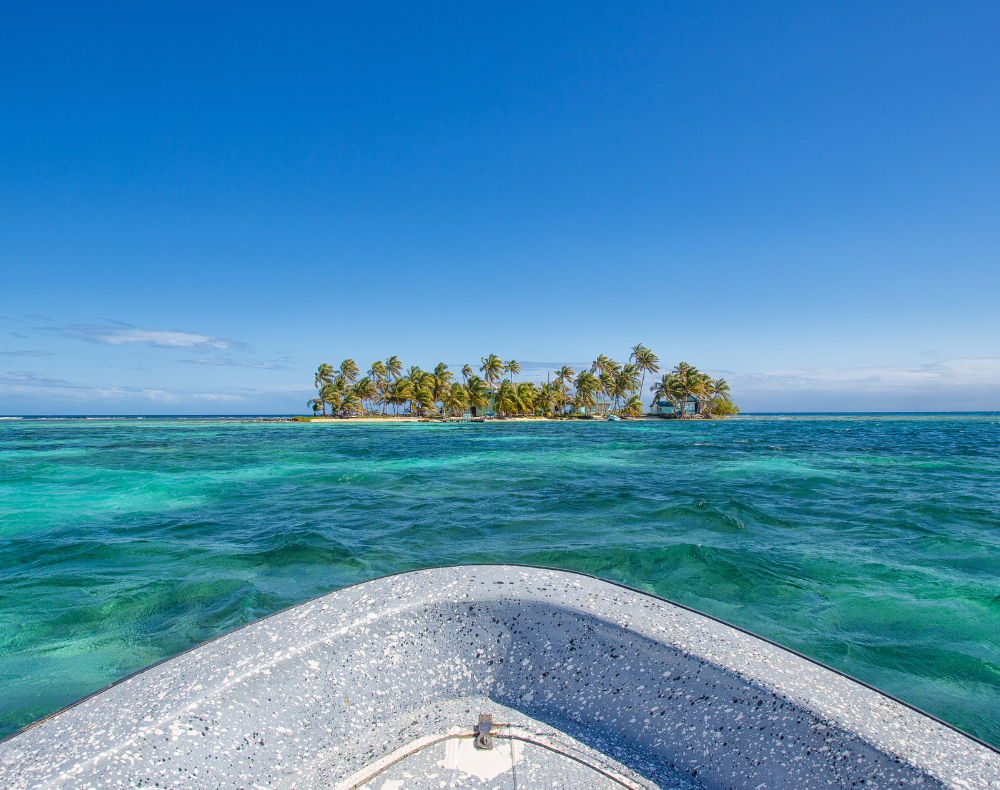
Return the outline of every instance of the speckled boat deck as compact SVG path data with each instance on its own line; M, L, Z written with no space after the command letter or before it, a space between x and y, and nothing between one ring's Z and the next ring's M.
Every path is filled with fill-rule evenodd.
M1000 753L855 681L739 630L666 601L583 575L518 566L467 566L399 574L337 591L252 624L138 674L0 743L0 787L10 790L33 788L371 788L377 790L460 787L518 788L587 787L771 788L896 787L1000 788ZM472 736L479 714L493 715L493 749L477 749Z

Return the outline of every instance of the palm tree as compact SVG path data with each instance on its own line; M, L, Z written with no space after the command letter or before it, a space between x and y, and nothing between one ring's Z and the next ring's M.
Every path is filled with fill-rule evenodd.
M559 400L564 410L568 400L566 382L572 380L574 373L573 369L565 365L556 372L556 382L559 387L560 396Z
M666 400L672 403L675 415L679 410L682 417L688 393L686 383L683 378L675 372L663 373L660 381L651 385L650 390L654 392L653 401Z
M605 395L610 401L613 383L612 372L616 363L604 354L600 354L593 362L590 369L590 373L597 375L599 382L597 393Z
M620 371L614 377L614 382L612 390L614 397L616 406L621 398L622 398L628 393L633 393L640 387L640 379L638 371L633 364L628 363L624 365Z
M675 414L680 417L685 417L687 401L691 393L690 389L689 372L692 366L680 361L668 375L668 380L672 387L672 398L675 408Z
M489 390L486 383L481 378L471 374L465 386L469 406L473 409L484 409L488 407L489 401Z
M363 411L363 404L357 393L354 389L349 389L343 394L343 398L341 404L341 409L344 416L350 416Z
M659 371L657 355L641 344L637 344L632 350L631 358L637 369L641 372L642 376L640 384L640 392L644 390L644 377L647 372L653 374Z
M604 354L600 354L592 364L590 371L593 374L598 374L603 372L607 372L609 363L614 362Z
M469 379L473 374L474 372L471 366L466 363L461 370L461 374L463 378L463 383L467 383Z
M688 399L692 396L703 402L709 399L707 385L711 378L687 363L681 361L670 374L676 391L675 404L679 404L679 416L684 418Z
M708 378L705 383L705 391L706 401L703 412L710 415L714 412L713 405L725 402L728 398L728 384L722 379L717 380ZM722 397L717 387L718 382L724 387L726 392L726 398Z
M666 393L667 377L665 374L661 381L653 383L650 388L652 395L651 409L659 400L667 398Z
M368 377L373 381L374 391L372 397L373 403L379 403L382 407L378 410L384 414L385 404L384 395L387 378L387 374L384 362L378 361L373 362L371 368L368 372Z
M510 381L502 380L494 394L493 405L494 413L498 416L506 416L514 414L518 411L520 404L517 397L517 392Z
M319 367L315 376L315 381L314 385L318 390L323 384L331 382L335 372L330 364L322 363Z
M603 369L597 377L597 392L604 395L608 401L608 405L610 408L610 402L614 395L615 381L613 374Z
M621 375L627 383L627 391L634 392L640 390L642 383L640 373L637 366L630 363L623 365Z
M709 376L700 372L695 367L681 361L672 372L679 379L680 387L684 394L684 398L681 404L680 413L681 417L685 416L686 403L690 396L694 396L698 401L704 401L708 399L707 384L710 380Z
M730 387L724 379L718 378L710 382L710 391L713 397L718 397L726 401L731 401Z
M537 390L534 384L529 382L523 382L518 384L516 388L517 398L520 405L521 411L525 416L529 412L533 413L535 406L535 402Z
M706 386L709 398L706 408L706 413L713 414L720 412L724 415L732 413L733 411L738 412L738 409L732 405L729 385L723 378L709 380Z
M357 364L351 359L347 359L343 361L339 371L340 374L347 383L352 384L356 382L359 372Z
M454 376L450 371L445 363L441 362L434 368L433 377L432 394L436 402L443 402L444 394L449 391Z
M557 390L554 384L547 383L541 385L534 399L535 407L542 412L543 415L552 411L555 402L555 398Z
M367 374L367 375L372 381L377 383L386 377L386 369L384 363L381 361L377 360L372 363L371 367Z
M383 377L376 385L375 401L379 406L379 413L385 416L388 404L387 396L389 385L389 380Z
M415 412L419 406L417 395L421 389L430 389L432 385L430 381L432 377L417 366L411 366L403 379L409 383L410 387L408 400L411 414Z
M323 386L331 383L335 372L333 368L329 364L323 363L319 365L315 377L314 386L320 391ZM324 417L326 414L326 403L321 397L314 400L321 405Z
M384 372L384 383L382 388L381 397L384 404L391 404L393 403L388 397L390 386L393 382L399 379L402 369L402 365L398 357L394 355L386 359L383 366ZM396 403L396 411L398 415L398 406L402 404Z
M511 374L511 381L513 384L513 375L521 373L521 367L519 363L515 360L511 360L505 363L505 368L506 372Z
M604 392L609 401L608 408L611 408L611 401L616 401L616 381L622 369L621 365L612 359L607 359L605 366L605 370L607 374L607 379L609 386L604 387ZM604 381L596 388L598 392L602 389Z
M424 381L420 386L414 389L411 399L412 404L411 413L415 411L418 416L424 416L427 412L436 413L434 406L434 398L430 387L425 385Z
M687 382L686 377L675 372L671 372L667 377L668 388L667 393L669 398L673 403L675 414L681 417L685 416L687 400L690 392Z
M692 392L702 405L702 411L703 413L711 398L710 389L711 377L707 374L699 372L695 369L695 374L692 378Z
M643 413L643 405L639 396L633 393L624 404L620 411L621 415L627 417L640 417Z
M398 417L399 412L399 407L405 404L409 401L412 394L412 385L410 381L406 379L397 379L388 385L386 396L386 402L396 407L395 412Z
M487 357L481 359L482 363L480 370L484 375L487 384L491 389L495 389L495 383L503 376L505 369L503 364L499 357L495 354L491 354Z
M570 404L570 399L567 390L553 385L555 388L553 394L553 404L555 408L558 408L561 416L565 416L566 408Z
M386 359L384 366L387 377L390 380L395 380L399 378L403 366L397 356L392 355Z
M368 400L372 402L372 407L371 411L374 411L374 400L377 390L372 380L367 377L363 377L353 386L352 390L364 405L364 400Z
M457 382L454 382L444 394L442 400L442 406L444 411L453 416L461 416L469 402L468 394L465 388Z
M582 371L577 377L575 383L576 392L575 405L579 408L583 408L585 413L587 408L592 407L595 402L595 396L599 386L599 380L592 374L587 371Z
M331 407L331 413L336 414L340 409L342 394L342 390L338 383L339 377L332 382L322 385L319 392L319 400L323 406L323 413L325 417L326 412L325 408L328 403Z
M397 390L397 394L399 398L399 406L403 406L412 407L412 400L414 396L414 383L408 378L399 378L395 383Z

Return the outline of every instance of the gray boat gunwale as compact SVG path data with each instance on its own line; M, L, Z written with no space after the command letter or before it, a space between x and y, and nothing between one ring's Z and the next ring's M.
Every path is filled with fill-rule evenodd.
M77 700L70 704L20 728L0 739L0 745L53 718L82 704L111 689L159 666L228 636L299 607L313 602L331 593L350 589L371 582L424 571L458 569L476 566L520 568L556 572L580 576L618 587L631 592L667 603L725 626L752 637L844 678L919 714L1000 755L1000 748L986 742L956 726L845 672L737 625L654 593L650 593L617 581L602 578L593 574L557 567L508 562L476 562L425 566L390 573L351 583L325 592L275 611L262 617L231 629L162 659L117 680ZM778 694L783 700L787 697L783 694Z

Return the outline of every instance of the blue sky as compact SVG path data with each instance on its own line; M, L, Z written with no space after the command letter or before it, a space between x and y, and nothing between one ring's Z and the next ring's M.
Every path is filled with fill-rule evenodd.
M601 352L621 360L641 341L671 365L683 360L728 378L744 411L1000 409L1000 7L995 3L685 3L573 4L434 5L6 4L0 19L0 414L304 412L316 364L400 356L406 364L469 363L490 352L523 361L540 377L547 362L588 362Z

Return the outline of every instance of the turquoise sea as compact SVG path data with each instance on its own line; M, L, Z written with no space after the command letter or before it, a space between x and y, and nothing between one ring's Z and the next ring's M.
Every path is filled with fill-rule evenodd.
M224 419L29 419L0 421L0 736L8 733L125 675L244 623L334 588L391 572L448 563L519 562L580 570L656 593L751 630L851 674L1000 747L1000 415L755 417L709 422L488 423L484 425L243 423Z

